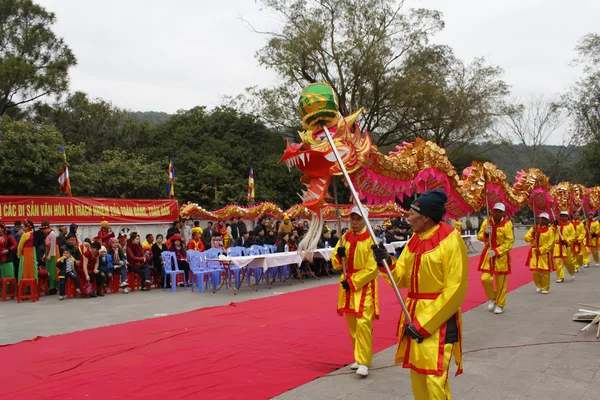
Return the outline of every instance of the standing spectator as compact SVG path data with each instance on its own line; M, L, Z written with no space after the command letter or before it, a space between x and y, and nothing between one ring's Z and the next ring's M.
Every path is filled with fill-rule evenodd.
M63 249L63 255L58 259L56 264L59 270L58 277L59 275L59 300L63 300L65 296L66 283L67 279L74 281L77 293L81 294L80 287L80 283L79 278L76 271L76 261L67 248Z
M168 251L174 252L176 256L178 267L180 270L184 271L186 277L189 283L189 269L190 271L189 264L187 258L187 254L186 249L182 242L180 235L174 235L171 239L171 245Z
M25 220L24 228L24 232L21 236L17 250L17 257L19 260L18 280L25 279L35 279L37 282L38 276L36 253L34 246L34 224L29 220Z
M284 232L287 233L291 233L293 229L293 225L291 224L289 215L285 214L284 217L283 222L284 223L279 226L278 233L280 234Z
M69 228L69 233L72 234L75 239L75 242L76 246L79 246L79 242L77 236L78 225L74 223L72 223Z
M57 235L51 228L48 221L42 221L42 224L39 229L44 232L45 238L44 242L45 244L45 249L43 259L47 271L49 275L49 289L52 294L56 294L58 287L58 279L56 263L57 258L59 258L60 253L57 241Z
M151 251L153 259L153 267L154 277L155 281L160 282L163 270L164 263L162 259L162 253L168 250L166 245L164 243L164 238L162 234L158 234L156 237L156 242L152 246Z
M243 216L239 216L237 222L237 227L239 234L239 236L241 236L248 231L245 223L244 220Z
M20 242L21 236L23 235L24 231L23 225L22 225L21 221L17 220L14 224L13 228L11 231L11 235L15 240L18 245ZM14 276L18 278L19 274L19 268L20 262L19 257L13 257L14 272Z
M188 250L194 250L202 252L205 250L204 244L202 240L201 239L201 235L199 230L197 230L193 232L192 239L189 241L187 246Z
M185 222L182 222L183 235L184 243L186 243L186 244L191 240L192 234L192 227L189 225L192 223L191 220L189 220Z
M109 222L105 220L104 219L101 223L101 228L98 232L97 238L98 237L102 245L106 247L107 249L110 245L111 239L115 237L115 235L110 226Z
M68 230L66 226L62 225L60 226L59 227L59 232L60 232L57 238L58 245L59 249L65 246L66 241L66 237L68 233Z
M140 275L143 282L142 291L147 291L152 283L150 280L150 269L146 261L142 247L140 244L140 237L136 232L132 232L127 243L127 258L129 267L129 271Z
M64 250L69 250L70 255L75 258L76 262L80 260L82 256L82 254L80 250L76 244L76 238L73 233L69 233L66 238L65 246L61 247L60 249L61 255L60 253L61 257Z
M213 227L212 229L213 223L209 221L205 230L203 231L202 236L202 240L206 249L211 248L212 238L214 232L213 231Z
M166 237L167 241L169 241L173 235L178 234L180 235L180 221L174 221L172 227L168 229Z
M121 248L117 239L113 238L111 241L111 245L108 249L107 255L110 259L114 273L118 274L120 278L120 286L123 290L123 293L128 293L129 291L128 287L127 270L127 260L123 251Z
M0 221L0 278L15 278L14 269L14 265L13 263L14 255L18 245L14 237L10 234L8 232L4 223Z
M232 239L232 241L234 244L239 236L240 238L239 227L237 221L235 217L231 217L230 222L228 229L228 233L229 233Z
M92 292L91 297L105 297L102 291L103 277L99 270L99 252L101 248L101 244L97 242L93 242L83 254L80 262L80 266L83 272L86 281L96 285L96 292Z

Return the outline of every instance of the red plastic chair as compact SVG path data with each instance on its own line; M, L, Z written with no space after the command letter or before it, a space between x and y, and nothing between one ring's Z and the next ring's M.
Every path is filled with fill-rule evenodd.
M36 279L21 279L19 282L19 287L17 295L17 302L19 303L23 300L29 299L33 302L39 301L38 284ZM26 293L26 289L29 289L29 294Z
M66 285L66 289L65 293L68 300L69 299L73 297L77 297L78 294L77 293L74 281L70 279L67 279Z
M5 302L7 297L10 297L10 299L14 299L17 295L17 282L16 278L1 278L0 282L2 293L1 301Z
M131 292L134 292L138 287L141 288L142 286L141 276L132 272L128 272L128 281L129 287Z
M109 285L110 293L118 293L120 289L120 274L114 273L113 277Z
M39 277L38 280L38 295L42 295L40 294L43 293L47 296L49 295L49 278L47 277Z

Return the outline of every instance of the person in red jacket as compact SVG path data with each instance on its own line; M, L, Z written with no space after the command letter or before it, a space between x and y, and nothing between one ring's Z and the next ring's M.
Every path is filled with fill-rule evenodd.
M14 266L13 261L15 252L17 249L18 245L14 237L7 231L4 223L0 221L0 278L14 278Z
M128 266L129 271L140 275L144 283L142 286L142 291L146 291L149 290L152 283L150 280L150 268L148 264L141 245L140 244L140 237L136 232L132 232L126 246Z
M203 241L201 239L201 234L199 231L195 231L192 236L192 239L189 241L187 246L188 250L196 250L202 252L206 249L205 248Z
M189 276L189 271L190 269L187 257L187 253L181 237L179 234L175 234L170 238L171 242L169 249L170 252L175 252L178 266L180 270L184 271L188 284L190 283Z
M98 232L97 236L101 242L102 246L103 246L109 249L112 238L115 238L115 234L112 230L108 221L105 220L101 222L101 228Z

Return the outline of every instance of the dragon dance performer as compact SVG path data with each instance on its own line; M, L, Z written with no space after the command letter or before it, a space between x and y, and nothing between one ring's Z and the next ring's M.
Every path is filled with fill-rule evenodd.
M569 219L569 213L566 211L561 211L559 217L559 221L556 222L557 231L555 239L556 240L553 255L557 278L556 282L560 283L564 282L565 273L564 272L565 267L572 278L574 278L575 270L570 249L576 238L575 229Z
M555 236L556 232L554 228L549 225L549 216L545 211L538 215L539 220L538 225L531 228L524 236L524 240L532 245L528 257L527 264L532 272L534 282L537 293L548 294L550 287L550 273L553 269L552 254L555 244Z
M582 221L582 218L579 212L574 212L573 215L572 224L575 230L575 239L571 247L571 260L575 267L575 272L579 272L583 264L583 245L585 237L585 226Z
M346 266L346 279L341 276L341 286L339 290L337 311L339 315L345 314L348 328L353 345L355 362L351 367L358 375L367 376L372 357L372 321L379 318L378 292L377 279L379 272L371 250L373 242L366 226L367 221L362 218L359 209L355 205L350 214L350 222L351 230L345 233L334 249L335 256L331 259L333 267L338 270L342 270L342 258L345 258ZM369 210L364 209L367 219Z
M598 247L598 237L600 234L600 223L594 220L594 212L588 210L587 215L587 221L584 222L586 228L584 231L585 236L583 243L585 247L582 249L583 253L583 267L586 268L589 266L591 260L590 253L592 253L595 266L599 266Z
M502 203L496 203L493 208L492 213L492 218L484 220L478 234L478 240L486 244L481 254L478 270L482 272L481 280L488 299L488 310L498 314L503 313L506 301L507 281L508 276L511 272L511 262L510 251L514 244L513 226L511 221L505 217L505 205ZM494 279L496 288L494 291ZM492 248L490 250L490 240Z
M447 196L442 190L435 190L424 193L412 203L408 220L414 233L397 261L391 268L392 275L398 287L408 288L407 307L412 318L413 324L407 324L403 313L400 317L398 332L399 345L396 353L395 364L402 363L403 367L411 369L412 388L415 400L444 399L451 399L451 395L448 376L450 362L453 354L458 368L456 375L462 374L461 306L467 291L468 258L466 246L461 236L454 227L441 221L446 211ZM374 247L375 260L385 260L388 255L384 247ZM387 274L382 272L382 276L390 283Z

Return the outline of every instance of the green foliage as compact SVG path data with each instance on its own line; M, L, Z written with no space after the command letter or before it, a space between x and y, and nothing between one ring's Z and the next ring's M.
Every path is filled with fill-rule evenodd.
M68 89L68 69L76 64L76 58L68 46L52 32L51 26L55 21L55 15L29 0L1 0L0 5L0 115L4 115L8 109L30 102L49 94L60 94Z
M163 112L147 111L149 112L128 112L127 114L131 119L142 122L147 122L153 125L157 125L165 122L169 119L171 115L167 113Z
M0 120L0 181L2 189L2 194L15 195L54 195L59 194L59 186L57 182L57 172L62 164L61 147L64 141L60 132L51 126L38 127L22 121L14 121L7 116L2 116Z
M341 115L347 115L363 106L366 110L360 122L362 127L370 132L378 145L394 144L420 136L434 141L441 146L484 138L492 116L508 92L508 87L501 79L502 70L479 59L467 64L456 58L449 47L429 44L431 36L444 28L440 12L420 9L401 10L403 2L391 0L325 0L314 2L299 0L262 0L264 5L278 14L285 23L279 32L267 32L268 42L256 55L260 63L277 72L284 83L276 88L259 90L254 88L249 91L247 105L263 102L252 110L266 116L269 126L294 126L299 119L290 106L295 105L301 88L308 83L324 81L332 85L338 95Z

